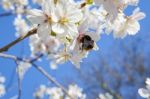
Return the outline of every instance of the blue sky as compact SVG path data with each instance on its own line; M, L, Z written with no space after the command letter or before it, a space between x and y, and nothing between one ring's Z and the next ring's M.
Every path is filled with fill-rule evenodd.
M49 63L45 58L43 62L38 62L38 64L44 68L62 84L65 86L69 83L73 83L71 82L78 83L82 88L83 84L78 81L78 77L75 75L76 71L76 69L71 63L67 63L59 66L60 67L56 70L50 70L49 65ZM33 93L37 87L41 84L44 84L49 85L48 80L36 70L33 68L31 68L27 73L25 77L22 82L22 89L23 94L22 95L22 99L32 99ZM16 87L17 81L17 76L15 72L16 71L15 69L16 65L15 64L12 60L0 58L0 73L6 77L6 86L7 86L11 87L8 92L4 97L3 99L8 99L13 96L16 95L17 95L17 85ZM13 22L14 16L8 16L6 17L1 17L0 20L0 47L1 47L14 40L15 38L16 40L15 34L15 30L13 24ZM106 36L108 35L102 35L102 37L98 44L100 48L100 50L91 52L88 58L86 60L85 58L82 64L81 62L81 68L82 70L82 65L85 66L86 62L90 62L95 61L97 62L100 56L97 55L104 55L104 54L109 52L110 51L110 47L116 43L112 42L114 41L112 35ZM139 32L136 36L141 36L146 37L144 36L148 34L148 37L146 38L150 38L150 8L149 3L150 5L150 0L140 0L139 7L142 9L140 10L146 13L146 17L144 20L140 21L141 26L141 30ZM19 43L10 49L7 53L19 56L29 56L30 54L29 46L27 42L28 42L28 39L25 40ZM130 38L128 37L123 40L124 39L120 39L114 40L116 41L124 41L129 42L125 39ZM130 11L134 9L131 7L129 7L129 8L126 12L130 14L131 14ZM4 13L5 12L0 5L0 13ZM148 43L146 47L148 51L149 49L150 51L150 47ZM69 81L65 80L68 79L69 79ZM85 67L88 68L88 67L89 66ZM71 79L72 77L72 81Z

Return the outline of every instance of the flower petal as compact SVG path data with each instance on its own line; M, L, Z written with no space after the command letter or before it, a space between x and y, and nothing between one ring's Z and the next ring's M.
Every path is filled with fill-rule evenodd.
M28 14L31 14L27 16L27 17L31 23L35 24L39 24L43 23L46 18L41 10L34 9L29 11L28 10Z
M64 26L58 23L54 23L52 26L52 30L57 33L61 34L65 32L64 27Z

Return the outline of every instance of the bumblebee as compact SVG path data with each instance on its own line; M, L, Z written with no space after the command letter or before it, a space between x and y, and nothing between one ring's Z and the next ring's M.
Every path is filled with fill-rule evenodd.
M84 35L80 40L81 45L81 49L84 50L88 51L93 49L94 45L94 40L92 40L92 38L88 35Z

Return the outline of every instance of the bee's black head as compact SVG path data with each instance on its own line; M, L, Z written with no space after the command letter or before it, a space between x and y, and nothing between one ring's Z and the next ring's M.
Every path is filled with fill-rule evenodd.
M92 40L92 39L89 35L85 35L81 38L82 48L80 49L85 50L89 50L93 49L94 45L94 40Z

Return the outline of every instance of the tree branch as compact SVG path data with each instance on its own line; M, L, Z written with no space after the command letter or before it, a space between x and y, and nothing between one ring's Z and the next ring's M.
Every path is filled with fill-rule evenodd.
M8 44L1 48L0 49L0 53L6 51L13 46L26 38L36 33L37 32L37 28L33 28L35 29L30 30L28 33L23 36L20 37Z

